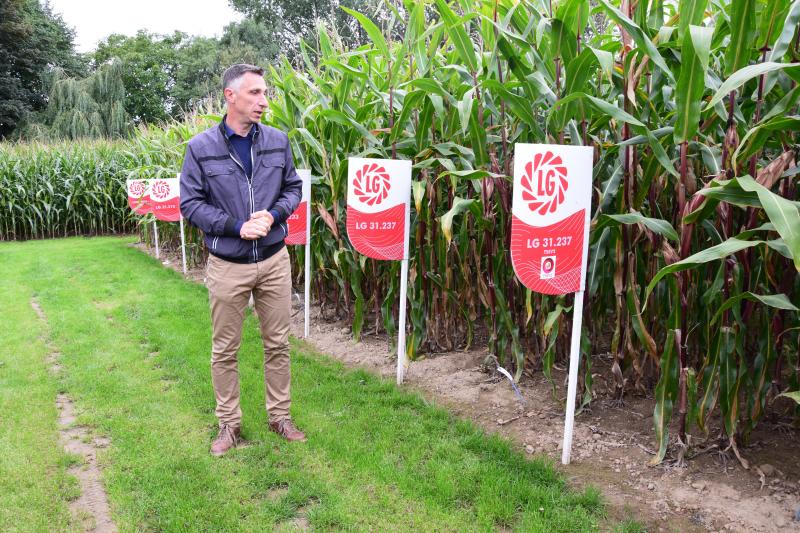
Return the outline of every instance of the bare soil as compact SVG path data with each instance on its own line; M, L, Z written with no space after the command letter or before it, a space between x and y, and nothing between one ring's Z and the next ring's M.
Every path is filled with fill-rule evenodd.
M557 390L540 374L522 379L519 387L525 403L519 401L506 378L485 369L486 348L427 356L410 363L405 375L405 385L463 418L470 419L487 431L508 438L525 453L549 456L574 486L592 485L598 487L609 504L607 527L614 522L631 518L644 523L649 531L800 532L800 430L783 419L766 420L754 431L747 446L740 444L738 449L751 466L746 470L732 453L724 451L713 439L722 432L717 421L709 427L710 438L695 433L686 461L676 461L674 445L661 465L649 466L655 449L652 397L626 397L622 406L600 390L597 399L576 416L571 465L561 466L566 372L562 369L553 372ZM309 345L321 353L334 357L350 367L360 367L390 380L396 375L396 359L385 336L364 334L360 343L353 342L348 323L321 321L318 309L312 307ZM301 339L303 335L302 294L294 296L292 334ZM180 272L180 256L167 258L162 255L162 264ZM202 269L189 270L187 278L203 283ZM601 369L603 355L595 355L596 365ZM144 252L153 254L146 246L137 245Z
M99 450L108 447L111 441L107 438L98 436L92 437L88 428L76 424L75 406L72 400L65 394L58 394L55 401L58 412L59 440L65 452L79 457L82 463L71 466L67 471L79 481L80 495L69 503L69 509L74 524L85 531L91 531L97 533L114 533L118 530L111 516L107 494L102 481L102 476L97 457ZM60 354L52 350L45 359L52 374L58 376L61 370ZM33 298L31 305L39 318L46 324L47 318L38 302Z
M608 398L599 398L576 417L571 465L560 465L562 449L565 387L560 385L554 398L552 385L542 376L522 379L519 387L525 403L520 402L506 379L496 372L488 372L484 364L488 351L480 349L439 354L411 362L405 375L406 386L417 390L430 400L446 406L458 415L472 420L487 431L505 436L527 453L549 456L577 487L588 484L599 487L610 504L609 522L631 518L644 522L650 531L710 531L767 532L800 531L800 521L795 520L795 512L800 513L800 431L788 425L765 422L754 433L748 446L739 448L752 467L746 471L732 453L721 453L710 439L692 449L708 451L684 461L681 467L669 458L659 466L648 466L654 452L653 398L627 398L622 406ZM396 361L385 336L365 335L360 343L353 342L347 323L322 323L314 309L308 343L321 353L332 356L349 366L363 368L389 379L396 375ZM299 304L294 311L293 334L300 338L303 334L303 312ZM565 371L555 371L554 379L558 385L565 383ZM716 436L720 428L712 427L710 433Z

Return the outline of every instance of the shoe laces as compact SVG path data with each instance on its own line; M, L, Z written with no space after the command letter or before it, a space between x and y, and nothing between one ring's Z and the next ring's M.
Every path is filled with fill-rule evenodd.
M297 432L297 429L290 418L286 418L279 421L277 425L278 425L278 431L283 434L289 432Z
M223 438L223 436L227 436L234 445L235 446L238 440L235 433L234 429L226 424L221 427L220 433L217 439Z

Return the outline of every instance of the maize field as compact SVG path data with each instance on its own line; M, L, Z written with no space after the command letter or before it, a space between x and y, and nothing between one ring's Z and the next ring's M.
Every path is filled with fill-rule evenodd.
M35 144L0 145L0 240L65 237L71 235L95 235L109 233L132 232L137 222L130 216L124 188L129 161L126 156L126 145L121 142L93 141L82 141L49 145Z
M625 393L655 394L654 431L659 447L653 462L662 461L670 444L668 425L676 417L678 445L684 446L693 426L708 436L710 416L721 418L726 445L735 452L768 410L797 408L779 394L800 389L800 314L800 211L797 199L800 57L800 0L534 0L436 1L391 3L392 17L380 28L362 13L349 12L361 25L371 44L344 50L335 32L320 24L316 42L303 45L302 65L272 64L267 77L274 91L265 121L289 133L298 168L312 169L312 283L314 298L325 316L350 320L356 340L369 329L395 337L400 264L368 259L354 252L345 234L347 157L408 158L413 164L408 356L486 345L500 364L521 374L541 371L551 380L553 368L567 358L572 297L533 294L517 282L509 258L511 182L514 143L557 143L594 147L593 206L582 347L582 405L591 403L598 353L609 353L611 363L603 366L621 401ZM127 214L122 179L173 174L180 169L184 141L203 128L208 116L158 129L140 130L126 144L97 144L94 156L65 147L50 149L22 146L0 151L0 230L5 239L130 230L135 222ZM94 207L106 200L102 218L65 213L84 204L46 203L67 184ZM199 236L194 229L189 241L195 261L204 256ZM163 232L167 240L177 240L176 225ZM83 185L76 176L94 177Z

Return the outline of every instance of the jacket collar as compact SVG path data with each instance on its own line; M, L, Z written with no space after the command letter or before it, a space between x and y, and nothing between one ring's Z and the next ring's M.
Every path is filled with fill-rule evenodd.
M221 122L223 132L226 138L229 139L234 135L238 135L227 125L226 118L227 120L227 114L225 114ZM255 137L257 133L258 129L256 124L253 124L250 130L247 135L252 141Z

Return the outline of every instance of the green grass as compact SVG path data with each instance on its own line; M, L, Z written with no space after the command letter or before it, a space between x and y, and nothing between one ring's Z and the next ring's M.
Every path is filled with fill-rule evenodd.
M45 341L47 333L44 323L38 318L31 305L31 288L19 284L19 279L24 274L11 264L12 256L6 252L9 248L0 246L0 314L3 324L0 328L0 531L25 530L67 529L69 515L66 501L78 494L77 480L65 474L69 459L58 444L57 413L54 401L57 393L57 383L48 376L45 360L50 351Z
M645 525L641 522L635 519L631 518L627 518L621 522L614 528L614 533L647 533L647 529Z
M68 460L58 449L53 398L60 387L75 400L80 423L113 442L99 457L114 517L121 530L265 531L297 528L301 516L314 529L388 531L484 531L504 528L525 531L593 531L604 517L601 498L597 490L571 491L547 461L523 456L502 439L487 435L419 397L362 371L350 371L301 342L292 342L293 417L310 438L307 444L287 444L267 430L259 339L255 318L248 315L240 356L244 437L250 444L218 460L207 453L216 425L210 375L210 326L205 287L190 283L134 249L124 239L100 238L0 244L0 286L3 292L2 311L6 319L0 381L3 456L0 486L0 529L46 530L69 528L65 502L75 491L65 472ZM40 338L46 332L65 366L59 383L47 373L44 361L48 348ZM48 317L47 330L38 322L29 302L35 295ZM25 490L8 493L27 479Z

